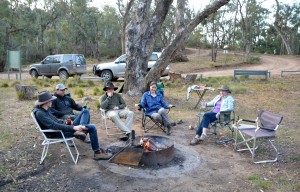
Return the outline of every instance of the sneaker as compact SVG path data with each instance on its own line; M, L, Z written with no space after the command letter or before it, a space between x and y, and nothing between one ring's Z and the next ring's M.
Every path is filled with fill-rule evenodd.
M67 140L67 143L69 147L74 147L74 143L70 140Z
M166 134L169 135L171 134L171 125L168 125L166 128Z
M200 141L200 138L195 138L197 137L193 138L193 139L190 143L190 145L195 145L199 143L200 143L201 139Z
M200 138L198 138L202 141L203 141L209 137L205 134L201 134Z
M86 137L86 134L85 133L80 131L76 131L74 134L74 137L83 141L85 141Z
M107 160L111 158L112 157L112 153L108 153L106 152L102 149L98 150L100 151L94 153L94 160Z
M90 144L91 142L90 138L87 134L86 137L84 141L86 143Z

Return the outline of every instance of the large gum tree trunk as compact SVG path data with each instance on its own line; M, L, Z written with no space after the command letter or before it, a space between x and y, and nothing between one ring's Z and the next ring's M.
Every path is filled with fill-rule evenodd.
M174 52L185 43L196 26L210 15L229 2L231 0L220 0L214 2L205 8L202 12L197 14L195 18L183 29L175 37L166 48L156 63L147 74L147 62L152 52L154 44L154 38L161 28L162 23L164 20L171 4L173 0L161 0L158 4L150 21L151 22L147 22L147 17L151 1L147 0L140 0L135 12L135 16L127 26L126 47L127 62L125 79L124 92L130 96L136 96L141 95L146 88L148 83L152 81L158 81L160 77L160 71L165 69L168 65L168 62Z
M131 96L141 95L146 86L144 80L147 73L148 61L149 58L152 53L155 39L155 35L158 34L161 29L162 24L168 12L169 8L173 1L174 0L163 0L159 2L152 16L152 18L148 18L149 14L150 7L152 0L142 0L138 2L133 19L129 23L126 28L126 53L127 59L126 72L125 79L124 92Z

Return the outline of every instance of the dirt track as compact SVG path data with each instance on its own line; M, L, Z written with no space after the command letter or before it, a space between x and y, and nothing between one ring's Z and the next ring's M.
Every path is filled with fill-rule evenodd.
M282 70L300 70L300 58L291 57L287 56L264 55L263 56L262 54L260 64L255 65L241 66L235 68L235 69L254 70L266 70L270 71L272 76L275 75L280 75ZM233 75L233 69L219 69L221 70L208 71L201 73L205 76L228 76Z

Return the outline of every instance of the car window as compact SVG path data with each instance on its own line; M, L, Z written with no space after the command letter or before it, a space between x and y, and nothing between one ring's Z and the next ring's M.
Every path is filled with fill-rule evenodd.
M64 55L63 58L63 62L67 62L71 61L72 63L72 55Z
M52 63L53 59L52 56L49 56L45 58L42 62L42 64L47 64Z
M149 61L157 61L158 59L158 58L157 54L152 54L149 59Z
M123 55L119 57L119 63L125 63L126 61L126 55Z
M86 64L85 59L83 55L76 55L75 58L75 63L78 64L82 64L82 65Z
M60 56L54 56L53 59L53 63L60 63Z

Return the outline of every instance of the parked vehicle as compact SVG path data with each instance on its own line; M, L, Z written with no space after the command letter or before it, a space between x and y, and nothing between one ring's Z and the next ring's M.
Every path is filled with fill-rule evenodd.
M66 79L70 76L79 75L81 75L87 72L86 62L85 59L84 55L80 54L59 54L55 55L50 55L45 58L41 63L30 65L29 73L32 77L33 78L38 78L38 77L43 75L49 78L53 76L59 76L61 80L62 79Z
M104 78L109 81L118 79L119 77L123 77L125 76L126 64L126 55L124 54L119 57L113 62L106 63L94 65L93 68L93 73L98 76L102 78ZM148 64L148 71L151 69L161 55L161 52L153 52L149 59ZM169 66L167 66L167 67L163 73L162 76L167 76L169 72Z

